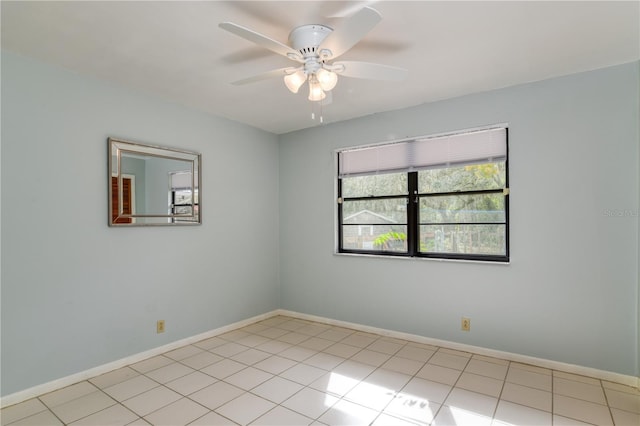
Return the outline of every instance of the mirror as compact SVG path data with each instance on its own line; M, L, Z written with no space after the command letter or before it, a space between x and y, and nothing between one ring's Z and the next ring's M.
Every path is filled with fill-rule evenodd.
M149 145L109 138L108 143L109 161L109 226L185 225L196 225L201 223L200 171L201 157L198 153L175 149Z

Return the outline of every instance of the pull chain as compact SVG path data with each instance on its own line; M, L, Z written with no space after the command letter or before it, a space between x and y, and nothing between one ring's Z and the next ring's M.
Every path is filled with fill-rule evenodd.
M311 102L311 119L315 121L316 115L315 110L315 106L314 104L318 103L319 105L318 110L319 108L319 120L320 124L324 124L323 113L323 108L322 101L313 101L315 102Z

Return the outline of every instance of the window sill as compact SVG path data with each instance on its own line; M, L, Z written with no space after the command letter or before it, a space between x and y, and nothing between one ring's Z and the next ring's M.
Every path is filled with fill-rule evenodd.
M421 257L399 256L380 254L349 253L334 252L332 255L340 257L358 257L371 258L398 259L408 261L413 260L437 262L465 263L478 264L501 265L506 266L510 265L510 261L506 262L481 260L461 259L434 258L430 257Z

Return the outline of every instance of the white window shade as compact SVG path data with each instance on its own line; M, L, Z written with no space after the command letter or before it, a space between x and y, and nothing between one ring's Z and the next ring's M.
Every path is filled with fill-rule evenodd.
M397 143L344 151L340 152L340 175L348 175L369 174L373 172L382 172L401 171L406 169L411 157L408 142Z
M414 148L412 164L413 168L422 168L443 165L465 164L489 161L499 161L506 158L506 128L500 128L469 133L457 134L449 136L416 140L413 144Z
M348 176L405 171L452 165L459 165L493 161L501 161L507 158L507 128L495 128L486 130L405 141L391 144L345 150L339 153L339 173L340 177Z

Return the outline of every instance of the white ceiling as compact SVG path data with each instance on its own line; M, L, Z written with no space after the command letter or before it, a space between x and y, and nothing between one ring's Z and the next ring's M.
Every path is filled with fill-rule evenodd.
M289 31L296 26L311 23L333 25L364 4L370 4L382 14L383 20L358 44L339 59L382 63L407 68L410 76L403 82L378 82L341 77L333 93L333 103L323 108L324 123L333 122L476 92L634 61L640 59L639 1L615 2L533 2L511 1L487 2L384 1L372 2L305 1L287 2L263 1L152 1L126 2L104 1L47 2L1 1L2 48L23 55L159 96L187 106L251 125L278 134L318 125L318 121L311 120L311 104L304 89L296 95L289 92L280 78L234 87L229 82L273 69L297 64L218 28L220 22L231 21L286 43Z

